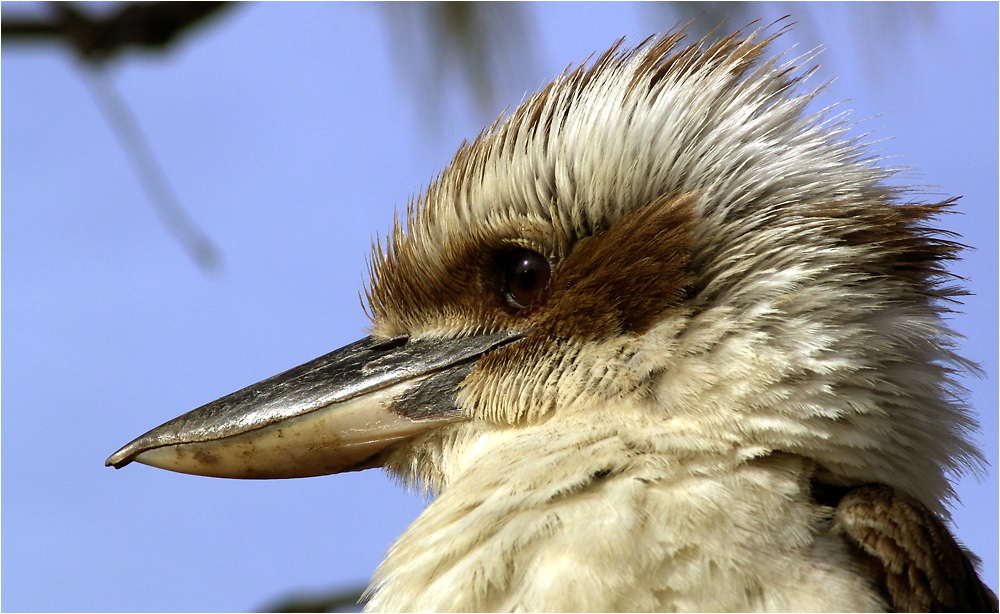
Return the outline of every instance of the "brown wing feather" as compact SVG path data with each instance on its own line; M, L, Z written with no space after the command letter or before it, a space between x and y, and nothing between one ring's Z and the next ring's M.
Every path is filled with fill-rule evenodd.
M879 485L866 485L847 491L835 506L834 527L852 547L858 563L871 575L874 584L882 590L889 604L894 610L906 612L998 612L997 597L980 580L975 569L974 556L958 544L940 518L915 499L890 487Z

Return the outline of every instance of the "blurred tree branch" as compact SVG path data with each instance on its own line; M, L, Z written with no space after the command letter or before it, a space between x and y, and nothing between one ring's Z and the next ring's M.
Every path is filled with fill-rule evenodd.
M426 116L439 108L442 95L441 84L452 76L470 91L479 111L489 120L495 119L497 101L506 98L502 93L506 87L515 85L534 70L533 37L529 35L531 21L521 4L506 2L387 2L378 4L388 31L388 40L395 57L398 78L414 90Z
M298 593L278 600L267 605L262 611L274 613L334 612L341 612L360 611L362 606L361 599L366 586L355 586L353 587L343 587L328 592L308 593Z
M116 11L103 16L96 16L80 10L68 2L52 2L49 19L28 17L4 18L0 21L0 35L5 43L50 42L64 42L70 45L80 57L93 61L104 61L130 48L141 48L165 51L178 41L181 35L192 27L221 12L229 2L171 2L125 3Z
M181 34L219 12L226 6L227 2L161 2L124 4L116 11L103 16L96 16L80 10L65 1L48 4L49 19L26 17L0 19L0 33L5 44L13 42L59 42L68 44L82 61L85 80L99 107L109 121L125 150L143 188L163 222L203 270L213 270L221 261L220 252L206 235L201 232L186 212L154 154L153 149L124 98L119 94L107 70L107 62L127 49L138 48L165 51L180 39Z

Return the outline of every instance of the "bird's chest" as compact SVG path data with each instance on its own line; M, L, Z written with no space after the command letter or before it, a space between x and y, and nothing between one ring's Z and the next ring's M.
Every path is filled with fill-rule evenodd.
M751 462L720 475L669 474L662 466L656 479L646 470L567 481L562 487L542 483L527 491L494 491L475 502L444 496L429 507L392 550L381 572L383 584L368 607L373 610L558 611L811 610L878 609L879 603L852 573L838 542L824 533L828 521L802 492L797 460Z

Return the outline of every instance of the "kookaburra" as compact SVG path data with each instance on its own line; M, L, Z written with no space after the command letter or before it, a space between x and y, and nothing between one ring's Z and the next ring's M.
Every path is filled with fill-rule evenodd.
M381 467L437 496L392 547L370 584L368 609L395 611L765 611L996 610L998 603L946 526L950 474L983 462L968 436L975 424L956 389L954 370L967 367L942 316L957 293L944 266L959 250L930 224L954 202L913 202L913 192L886 184L892 174L828 112L807 114L817 90L801 91L800 61L766 57L775 33L764 30L684 47L682 30L625 51L620 43L590 64L566 72L461 149L373 251L367 295L372 322L369 337L174 419L136 439L107 459L116 468L134 461L180 472L235 478L287 478Z

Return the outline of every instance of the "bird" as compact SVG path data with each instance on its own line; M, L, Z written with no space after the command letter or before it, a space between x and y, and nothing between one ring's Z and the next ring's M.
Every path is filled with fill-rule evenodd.
M985 463L970 437L977 427L954 375L975 365L961 357L945 316L962 289L947 268L962 247L934 225L957 201L924 202L921 191L889 183L899 169L884 166L836 105L812 112L824 86L810 86L812 53L789 59L770 50L787 26L770 25L688 43L686 26L628 48L622 40L592 61L570 68L467 143L372 247L365 297L371 321L368 337L189 412L138 437L106 460L117 469L133 461L182 473L248 479L304 477L379 467L434 498L390 549L365 594L369 611L997 611L997 598L977 575L977 559L949 532L948 506L955 498L948 476Z

